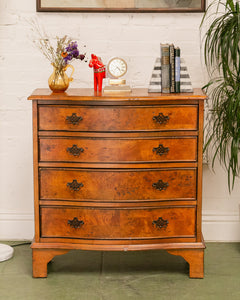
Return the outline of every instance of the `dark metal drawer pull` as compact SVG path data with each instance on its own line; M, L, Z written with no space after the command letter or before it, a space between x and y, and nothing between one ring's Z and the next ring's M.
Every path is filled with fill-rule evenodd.
M158 182L152 184L152 186L156 189L160 191L166 190L169 185L168 182L163 182L162 180L158 180Z
M67 116L66 118L66 122L67 120L69 124L70 123L74 125L78 125L80 121L84 120L83 119L80 115L79 118L76 113L72 113L72 114L71 116Z
M71 225L69 226L76 229L79 228L84 225L84 221L80 220L79 221L77 217L74 217L73 220L68 220L68 224Z
M71 190L75 191L79 191L81 187L85 186L81 183L78 183L77 180L74 179L71 183L69 183L71 182L67 183L67 185L70 189Z
M161 156L168 153L169 152L169 148L167 147L165 147L161 144L158 145L160 146L153 148L153 150L151 151L156 152L156 154Z
M159 219L153 221L152 223L153 227L155 224L156 228L160 229L162 228L166 229L169 223L168 220L165 220L161 217L157 218Z
M153 119L155 121L160 124L165 124L169 121L169 117L168 116L164 116L164 115L163 113L159 113L159 114L158 116L154 116Z
M67 149L67 153L68 152L74 156L79 156L83 151L84 153L84 149L82 148L78 148L76 144L75 143L72 147L68 147Z

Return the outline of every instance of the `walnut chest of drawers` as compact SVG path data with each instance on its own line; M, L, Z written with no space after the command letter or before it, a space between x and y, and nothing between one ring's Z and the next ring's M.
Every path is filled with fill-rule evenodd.
M90 89L70 89L65 93L53 94L47 89L37 89L29 98L33 103L34 188L35 206L35 238L32 244L34 277L47 277L47 264L54 256L64 254L73 249L112 251L131 250L165 249L171 254L182 256L189 264L189 277L203 278L204 243L201 231L203 110L205 95L199 90L186 94L148 94L145 89L137 89L126 95L106 95L96 94Z

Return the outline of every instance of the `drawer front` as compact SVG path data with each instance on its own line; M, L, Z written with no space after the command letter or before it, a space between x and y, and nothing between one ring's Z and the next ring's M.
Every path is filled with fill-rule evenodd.
M189 161L197 161L197 137L185 138L136 138L123 138L119 139L109 138L40 138L39 144L40 150L40 161L51 161L55 162L59 161L66 162L95 162L93 163L108 162L113 163L140 162Z
M41 207L41 237L71 238L96 239L136 239L176 237L195 237L195 223L196 207L177 207L138 209L108 209L74 208L52 207Z
M170 106L146 107L100 107L58 106L39 106L39 130L56 130L79 131L150 131L173 130L197 130L198 124L198 109L196 105L168 105Z
M87 170L40 169L40 199L75 200L85 200L90 201L99 200L109 202L113 200L122 201L161 200L177 200L179 199L196 200L196 169L180 169L158 170Z

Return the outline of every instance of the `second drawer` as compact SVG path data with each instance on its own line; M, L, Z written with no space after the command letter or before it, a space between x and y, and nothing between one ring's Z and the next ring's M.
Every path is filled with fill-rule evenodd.
M196 169L169 169L147 170L94 170L54 169L42 168L40 171L40 199L46 199L69 200L106 201L108 202L114 200L120 201L149 200L172 199L177 200L179 199L196 200Z
M40 138L39 146L40 148L40 161L82 162L87 162L98 163L105 162L113 163L140 162L189 161L197 161L197 137L185 137L159 138L77 138L76 137L60 138L50 137L52 138Z

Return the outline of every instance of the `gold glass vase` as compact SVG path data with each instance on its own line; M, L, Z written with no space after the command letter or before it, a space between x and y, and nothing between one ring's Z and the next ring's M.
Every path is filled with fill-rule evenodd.
M50 77L49 76L48 82L50 89L54 92L64 92L69 86L70 81L74 81L73 80L72 76L74 72L74 67L71 65L66 65L65 67L60 70L53 66L53 72ZM72 70L70 77L66 74L66 70L70 67Z

